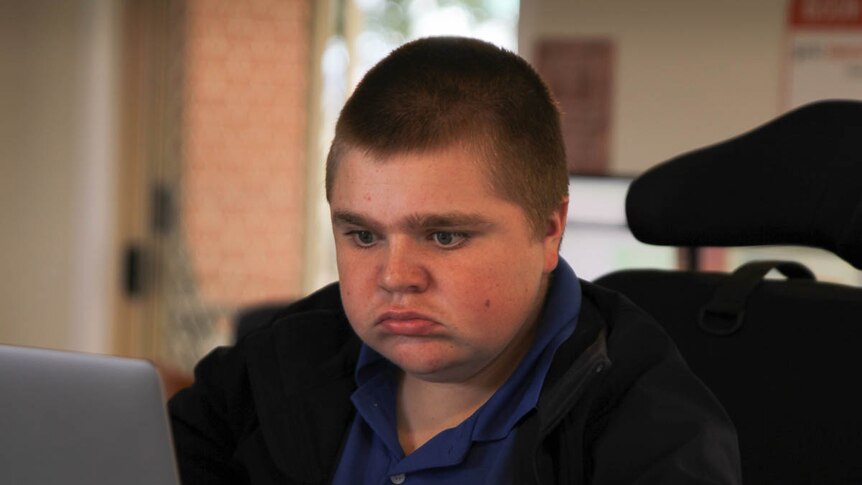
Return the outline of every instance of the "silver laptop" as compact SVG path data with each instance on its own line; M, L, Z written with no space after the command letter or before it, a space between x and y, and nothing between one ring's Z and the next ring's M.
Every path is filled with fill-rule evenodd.
M22 485L119 485L178 485L178 481L167 417L158 376L152 365L142 360L0 345L0 483Z

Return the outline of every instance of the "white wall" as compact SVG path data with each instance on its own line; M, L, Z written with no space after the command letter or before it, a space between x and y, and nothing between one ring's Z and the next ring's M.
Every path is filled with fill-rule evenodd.
M784 42L785 0L779 0L649 0L522 0L519 30L519 52L528 59L532 57L536 42L545 37L593 36L611 38L616 42L617 56L611 154L611 170L618 173L635 174L659 162L688 150L716 142L754 127L776 116L783 107L781 97L781 72L785 46Z
M115 284L116 255L112 253L113 183L116 73L118 7L114 0L31 0L11 0L0 5L0 153L0 342L98 352L109 351L109 323L111 292Z

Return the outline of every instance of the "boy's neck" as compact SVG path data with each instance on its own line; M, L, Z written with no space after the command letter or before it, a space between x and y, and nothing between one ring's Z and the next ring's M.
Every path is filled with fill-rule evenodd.
M441 432L459 425L479 409L508 379L531 346L535 336L535 324L530 327L529 333L518 348L508 348L500 358L507 358L497 366L493 363L474 376L459 382L436 382L422 379L402 371L399 376L396 397L397 429L400 443L405 454L408 455Z
M483 405L495 392L496 388L474 386L467 383L438 383L425 381L402 374L399 384L396 400L397 425L399 440L405 455L410 454L442 431L458 426Z

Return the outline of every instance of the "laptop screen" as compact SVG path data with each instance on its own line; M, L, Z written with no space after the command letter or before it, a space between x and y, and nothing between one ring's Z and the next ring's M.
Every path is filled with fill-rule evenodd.
M142 360L0 345L0 476L3 483L22 485L82 484L177 485L178 481L168 422L158 376L152 364Z

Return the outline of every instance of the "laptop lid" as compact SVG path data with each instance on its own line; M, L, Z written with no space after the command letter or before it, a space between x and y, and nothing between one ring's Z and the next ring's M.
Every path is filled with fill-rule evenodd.
M175 485L179 483L159 377L151 363L142 360L12 346L0 345L0 482L21 485L103 485Z

